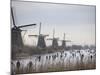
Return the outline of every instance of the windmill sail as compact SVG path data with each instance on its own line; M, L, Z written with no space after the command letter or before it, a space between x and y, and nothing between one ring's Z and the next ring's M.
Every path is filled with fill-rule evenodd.
M55 29L53 29L53 38L49 38L46 40L52 40L52 48L58 48L58 42L59 38L55 38Z
M16 26L15 23L13 12L13 8L11 6L11 13L13 22L14 28Z
M28 27L29 26L33 26L37 24L27 24L29 25L18 26L18 28Z
M40 36L41 33L41 23L40 21L39 33Z

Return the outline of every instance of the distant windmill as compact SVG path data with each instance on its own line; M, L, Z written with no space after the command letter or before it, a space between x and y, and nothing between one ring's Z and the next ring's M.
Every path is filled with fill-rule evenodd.
M66 42L71 42L71 40L65 40L65 34L64 32L63 40L61 40L62 42L62 48L66 48Z
M46 40L52 40L52 48L58 48L58 42L59 38L55 38L55 28L53 31L53 38L49 38Z
M39 33L38 35L29 35L29 37L34 36L34 37L38 37L37 47L40 48L45 48L46 47L45 38L46 36L50 36L48 35L41 34L41 24L40 22Z
M16 26L13 13L13 9L11 7L11 13L14 27L11 29L11 42L12 46L16 46L20 47L21 46L22 48L23 44L21 33L23 30L19 29L24 27L33 26L37 24L32 24L19 26Z

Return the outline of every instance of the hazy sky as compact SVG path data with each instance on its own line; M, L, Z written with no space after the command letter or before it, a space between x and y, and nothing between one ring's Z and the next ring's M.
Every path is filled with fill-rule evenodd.
M42 29L41 33L44 34L49 34L49 37L45 37L47 38L52 37L53 30L55 27L55 37L59 37L59 39L63 39L63 33L66 33L66 39L74 41L71 43L76 44L83 44L81 45L88 44L95 44L95 11L95 6L89 6L77 5L61 4L53 4L43 3L27 2L21 2L13 1L12 4L13 9L14 13L15 21L17 26L20 25L28 24L32 23L36 23L38 25L34 27L34 26L23 28L23 30L25 30L27 29L28 31L24 37L23 39L25 44L32 45L36 45L37 39L38 38L32 37L28 37L29 34L38 34L39 30L39 25L41 21L42 25ZM47 45L50 45L51 43L51 41L48 41L46 40ZM25 32L22 32L22 37L24 33ZM58 43L61 44L61 42Z

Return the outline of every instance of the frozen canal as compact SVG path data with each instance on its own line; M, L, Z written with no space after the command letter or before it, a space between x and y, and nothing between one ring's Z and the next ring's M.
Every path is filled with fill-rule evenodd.
M58 71L69 70L67 71L71 70L75 70L88 69L95 69L96 54L95 50L90 50L86 49L88 50L76 50L70 51L72 50L68 51L63 51L52 53L47 54L37 55L30 56L26 58L21 58L18 60L14 60L13 63L13 71L15 71L17 73L28 73L41 72L54 71Z

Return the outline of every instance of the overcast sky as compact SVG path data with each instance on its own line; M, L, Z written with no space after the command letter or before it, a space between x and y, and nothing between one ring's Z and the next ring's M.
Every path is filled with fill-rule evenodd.
M59 39L63 39L63 33L66 33L66 39L74 41L71 43L76 44L80 44L84 45L89 44L87 45L95 44L95 11L95 6L91 6L77 5L61 4L42 3L30 2L23 2L13 1L12 4L14 14L15 22L17 26L20 25L28 24L32 23L36 23L38 25L34 27L34 26L23 28L23 30L28 30L28 31L23 39L24 39L24 43L30 45L36 45L37 41L37 38L32 37L28 37L29 34L38 34L39 30L39 25L41 21L42 25L42 29L41 33L44 34L49 34L49 37L46 38L52 37L53 29L55 29L55 37L59 37ZM50 45L51 43L51 41L48 41L46 40L47 45ZM24 33L25 32L22 32L22 37ZM61 44L60 41L59 44ZM12 25L12 22L11 23Z

